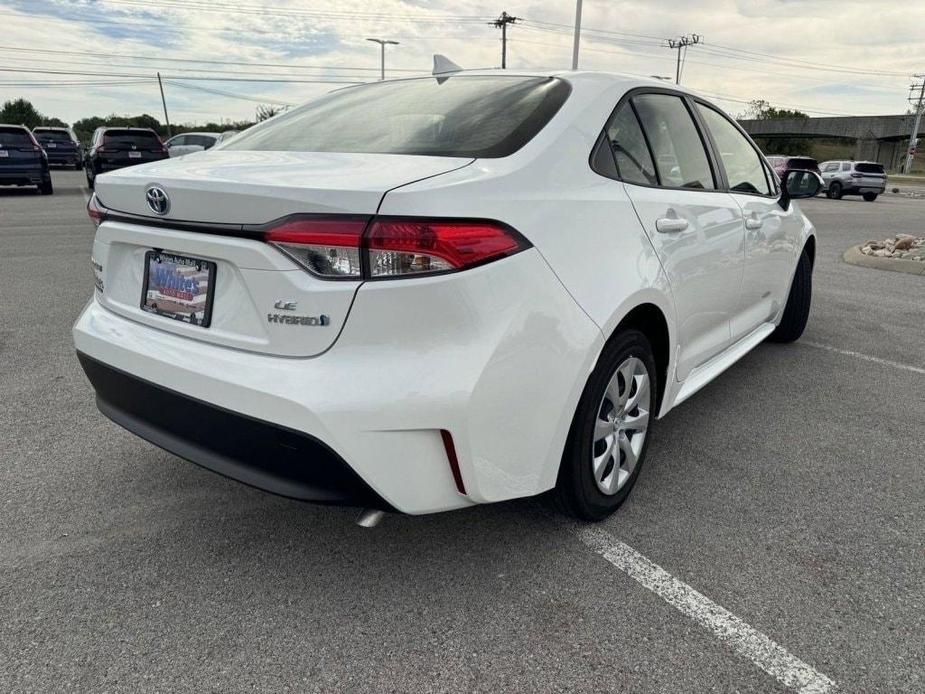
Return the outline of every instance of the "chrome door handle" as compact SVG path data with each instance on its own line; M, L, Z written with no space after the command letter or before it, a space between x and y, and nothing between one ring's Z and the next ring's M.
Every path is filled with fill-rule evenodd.
M669 217L658 218L656 221L656 230L661 233L673 233L685 231L688 228L689 224L687 220L676 216L667 216Z
M755 214L753 214L745 219L745 228L748 230L757 230L762 228L764 222Z

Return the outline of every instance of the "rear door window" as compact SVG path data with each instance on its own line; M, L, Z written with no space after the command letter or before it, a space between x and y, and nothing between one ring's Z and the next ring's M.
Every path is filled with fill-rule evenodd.
M64 131L37 130L32 133L40 141L66 142L64 143L72 142L70 135Z
M726 117L711 107L698 103L697 108L713 138L726 173L730 191L750 194L771 195L771 190L760 155L747 139Z
M660 185L665 187L716 190L716 184L703 143L687 107L680 97L668 94L642 94L632 99L653 155Z
M28 134L22 128L0 128L0 145L11 148L32 147L33 143Z
M882 164L868 163L859 163L855 165L855 170L860 173L879 174L884 174L884 168Z
M625 182L646 185L657 185L658 181L652 159L641 128L631 105L627 103L620 108L606 128L606 136L615 160L619 177Z
M850 171L851 169L851 162L843 162L841 166L841 170L844 171Z

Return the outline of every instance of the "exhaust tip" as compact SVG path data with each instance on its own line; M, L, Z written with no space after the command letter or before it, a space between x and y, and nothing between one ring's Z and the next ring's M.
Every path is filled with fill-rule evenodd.
M356 524L361 527L368 528L372 528L378 525L386 513L384 511L373 509L363 509L360 513L356 520Z

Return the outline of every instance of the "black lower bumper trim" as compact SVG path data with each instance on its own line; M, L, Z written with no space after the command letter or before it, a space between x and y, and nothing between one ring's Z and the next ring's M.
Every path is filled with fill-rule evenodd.
M77 357L96 392L98 409L113 421L133 433L176 455L208 469L255 487L286 497L319 503L368 507L390 511L396 510L371 489L343 459L321 441L307 434L227 410L162 387L104 364L78 351Z

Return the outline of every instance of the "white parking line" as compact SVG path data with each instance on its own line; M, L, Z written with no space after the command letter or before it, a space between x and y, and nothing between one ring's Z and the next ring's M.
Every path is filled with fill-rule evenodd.
M918 367L876 357L850 350L843 349L820 343L805 340L801 340L797 344L804 345L843 355L848 356L883 365L925 375L925 368Z
M818 694L836 691L836 685L832 680L791 654L773 640L672 575L629 546L599 528L582 527L575 530L582 542L619 569L709 631L739 654L748 658L756 665L785 686L803 694Z

